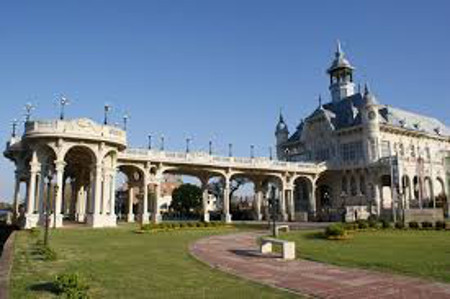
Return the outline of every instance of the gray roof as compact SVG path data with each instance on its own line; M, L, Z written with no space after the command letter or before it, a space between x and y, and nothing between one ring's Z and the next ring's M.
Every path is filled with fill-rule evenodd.
M434 118L422 115L386 105L376 105L380 108L378 110L380 117L380 123L387 124L408 130L419 132L423 132L434 135L450 136L450 128L440 121ZM355 126L361 124L361 117L359 110L366 104L368 97L363 96L360 92L336 102L331 102L320 106L311 114L307 118L306 120L321 116L323 116L328 119L333 129L338 130ZM304 125L301 123L290 137L288 141L293 142L300 140Z

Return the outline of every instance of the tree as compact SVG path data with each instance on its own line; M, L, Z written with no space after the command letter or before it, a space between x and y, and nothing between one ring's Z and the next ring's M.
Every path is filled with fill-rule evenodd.
M201 210L202 206L202 193L201 188L197 186L192 184L182 184L172 192L172 201L170 207L173 211L179 212L183 214L197 213Z
M218 200L219 201L223 203L223 192L225 183L223 178L220 179L212 182L208 185L208 189ZM230 198L232 198L235 192L243 185L249 182L250 182L250 180L244 177L238 177L230 181Z

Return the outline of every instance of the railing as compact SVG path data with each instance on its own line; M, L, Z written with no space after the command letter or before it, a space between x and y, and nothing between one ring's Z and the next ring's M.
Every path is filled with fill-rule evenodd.
M107 125L100 125L88 119L75 119L73 120L39 120L27 122L25 126L25 137L32 137L36 135L45 135L66 136L71 137L92 139L105 140L116 143L126 145L126 132L118 128Z
M171 163L194 164L217 166L221 167L252 168L257 168L294 171L299 170L318 171L326 168L326 164L322 163L318 164L309 162L290 162L274 160L264 157L257 157L253 158L245 157L230 157L211 155L205 152L191 152L187 153L183 152L174 152L133 148L132 148L126 150L119 155L119 159L130 160L144 160L149 161Z

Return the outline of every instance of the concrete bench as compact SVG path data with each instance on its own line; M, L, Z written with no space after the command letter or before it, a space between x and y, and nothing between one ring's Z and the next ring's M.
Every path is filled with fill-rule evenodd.
M282 249L282 258L285 260L291 260L295 259L295 243L291 241L289 241L277 239L265 237L261 239L261 247L260 249L262 254L268 253L272 253L272 244L281 245Z
M283 230L286 232L289 232L289 225L278 225L275 227L276 233L276 235L279 235L280 231Z

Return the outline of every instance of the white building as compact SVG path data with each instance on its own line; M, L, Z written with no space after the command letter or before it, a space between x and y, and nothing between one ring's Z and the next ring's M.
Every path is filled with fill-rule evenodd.
M442 213L442 206L448 211L447 198L450 182L450 129L437 119L410 112L380 103L366 85L364 91L356 90L353 78L354 68L346 58L338 42L335 57L327 71L329 78L330 102L323 104L320 98L318 108L300 122L294 132L290 133L281 114L276 129L277 157L281 160L326 162L327 169L316 182L316 207L307 206L310 201L303 199L305 192L298 187L294 193L296 212L308 211L310 217L320 220L333 219L346 216L347 220L357 217L364 218L371 213L387 217L398 217L402 209L420 209L439 208L436 213Z

